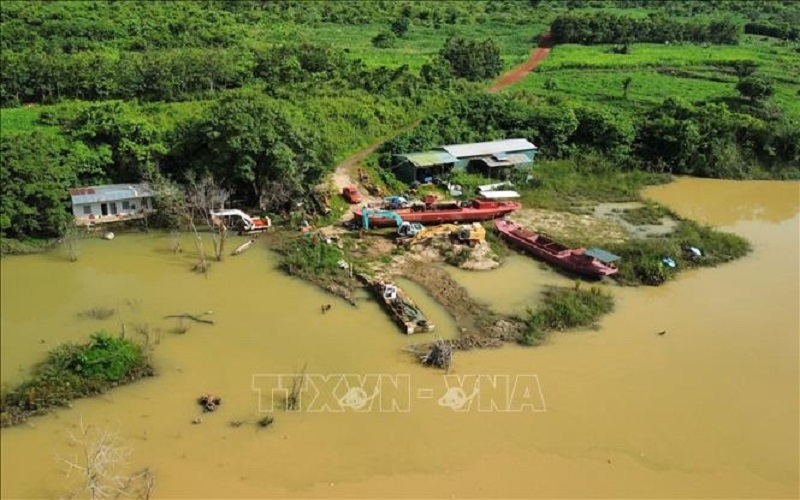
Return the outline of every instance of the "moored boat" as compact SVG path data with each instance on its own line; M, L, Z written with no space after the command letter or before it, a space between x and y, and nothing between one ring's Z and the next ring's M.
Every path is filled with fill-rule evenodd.
M458 202L459 201L422 203L402 208L390 210L401 217L403 221L412 223L416 222L428 225L434 224L479 222L494 219L504 216L522 207L520 202L484 200L477 199L472 201ZM397 226L394 218L376 215L369 215L369 225L379 227ZM358 221L362 219L362 211L353 212Z
M618 271L614 263L620 257L598 249L587 250L582 248L573 249L538 233L507 220L496 220L494 224L499 233L510 243L554 265L574 273L592 277L599 277L613 275Z
M432 332L435 328L433 323L429 322L417 305L395 284L385 282L381 280L371 281L365 277L363 279L369 283L390 315L406 334L410 334Z

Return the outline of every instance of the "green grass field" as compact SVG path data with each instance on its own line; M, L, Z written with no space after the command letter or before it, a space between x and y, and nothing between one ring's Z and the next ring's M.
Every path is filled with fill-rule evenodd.
M642 105L658 103L669 97L680 97L690 101L717 100L738 96L736 89L737 77L726 64L736 61L755 61L759 66L758 72L775 80L775 94L771 99L788 117L800 119L800 82L790 75L800 74L800 56L791 45L775 40L764 41L757 37L746 36L740 46L719 46L632 44L630 54L615 54L612 45L586 46L572 44L556 46L538 68L524 80L511 89L525 89L542 96L557 95L579 101L612 103L617 106L630 109ZM623 97L622 81L628 77L632 78L627 101Z
M368 67L376 67L380 66L397 67L407 64L411 70L416 71L440 50L449 34L454 34L470 39L478 40L492 37L498 43L505 66L509 68L526 60L537 41L539 35L548 29L545 23L525 25L491 23L479 25L444 25L438 29L420 26L412 26L406 36L397 40L395 48L378 49L372 46L371 39L380 32L387 31L387 26L383 24L352 26L325 24L316 27L298 26L285 27L281 30L264 30L259 39L267 43L279 43L288 40L304 40L327 43L337 48L346 49L352 57L362 59Z
M35 130L39 130L46 133L58 133L58 127L52 127L44 126L38 123L38 119L40 112L44 109L53 108L53 106L31 106L33 107L11 108L4 108L0 109L0 134L5 134L17 132L29 132Z
M60 104L43 106L37 105L28 107L12 108L0 108L0 134L4 135L19 132L28 132L36 130L46 133L58 134L62 130L57 126L44 125L38 120L42 113L81 107L87 103L78 101L67 101ZM199 117L211 101L190 101L186 102L166 103L153 103L141 105L141 111L150 117L155 125L165 129L172 129L176 123L187 121L190 117Z

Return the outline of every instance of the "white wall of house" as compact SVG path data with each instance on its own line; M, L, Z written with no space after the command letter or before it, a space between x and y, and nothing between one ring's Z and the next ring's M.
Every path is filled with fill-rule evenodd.
M73 214L76 219L96 218L104 217L102 207L105 203L107 209L105 216L130 215L140 213L144 210L152 209L152 202L150 198L131 198L124 200L118 200L111 202L99 202L83 204L73 204L72 208Z

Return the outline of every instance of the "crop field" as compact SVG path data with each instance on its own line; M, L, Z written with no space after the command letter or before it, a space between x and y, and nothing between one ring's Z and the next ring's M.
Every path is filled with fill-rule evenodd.
M755 61L758 65L758 72L768 76L776 82L774 95L771 100L790 117L800 119L800 81L790 75L800 74L800 58L795 47L780 41L763 41L758 37L744 37L743 43L739 46L632 44L628 54L614 53L615 45L560 45L555 47L541 65L514 88L528 90L538 95L557 95L580 101L609 102L624 108L633 108L640 105L658 103L669 97L681 97L690 101L720 101L737 96L736 85L738 80L731 66L735 61ZM623 95L623 81L630 76L631 82L626 100Z

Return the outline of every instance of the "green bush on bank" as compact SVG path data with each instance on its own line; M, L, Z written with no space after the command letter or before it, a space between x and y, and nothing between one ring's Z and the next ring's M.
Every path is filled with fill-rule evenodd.
M19 424L31 416L44 414L56 407L67 406L71 400L103 393L115 386L128 383L155 373L148 357L140 346L126 339L113 337L101 330L93 335L88 343L79 345L67 343L59 346L50 352L44 362L34 367L29 378L0 397L0 426L4 427Z
M588 290L582 290L577 285L574 289L553 287L545 291L545 297L544 306L536 311L529 310L525 322L525 328L520 335L519 342L524 345L533 346L543 343L546 339L549 332L592 326L604 315L612 311L614 307L613 297L598 287L592 287Z
M683 269L699 267L711 267L743 257L753 249L750 242L737 235L719 231L709 226L688 220L680 220L675 231L667 236L642 239L633 239L624 243L607 245L609 250L622 257L616 277L623 285L645 285L656 286L662 284L673 277ZM691 246L701 249L702 255L697 258L686 250ZM662 263L663 258L672 258L677 266L673 269Z
M289 244L283 251L282 267L290 274L306 278L320 278L333 275L342 272L338 264L343 258L343 251L336 246L328 244L314 236L298 238Z

